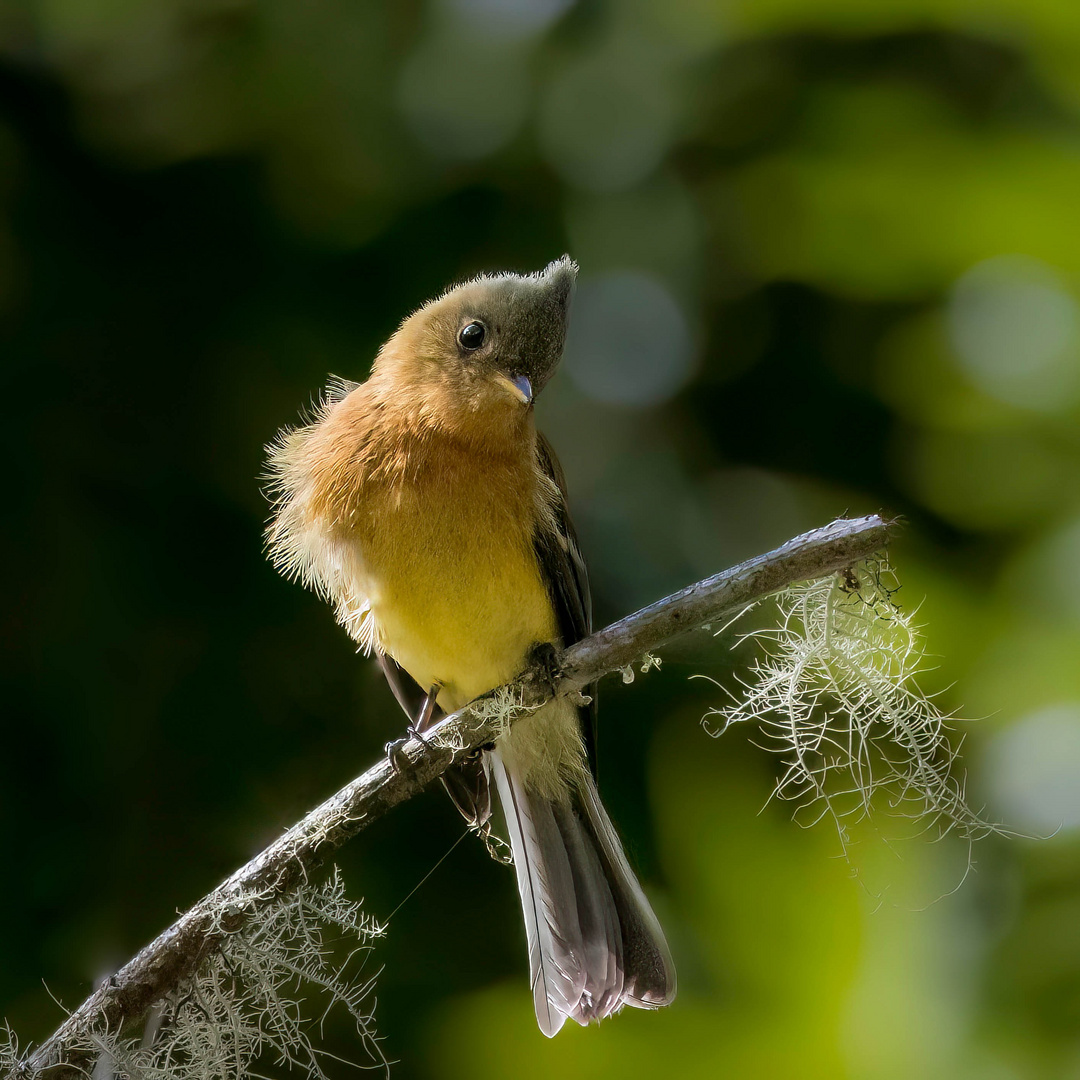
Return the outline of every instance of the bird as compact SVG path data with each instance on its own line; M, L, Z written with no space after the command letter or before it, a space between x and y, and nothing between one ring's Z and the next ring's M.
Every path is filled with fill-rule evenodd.
M564 476L551 444L536 429L534 402L560 363L578 267L567 254L535 273L485 273L452 286L408 316L377 354L366 382L332 381L309 423L283 430L267 450L272 512L267 531L268 554L278 569L333 603L337 619L363 651L376 656L415 733L521 673L537 650L564 648L591 633L591 604L587 572L569 514ZM664 935L598 795L595 776L596 689L575 701L557 697L512 725L489 750L443 777L449 793L474 828L489 829L495 790L508 836L525 925L534 1009L541 1032L552 1038L569 1018L584 1026L629 1006L651 1010L671 1003L676 993L676 971Z

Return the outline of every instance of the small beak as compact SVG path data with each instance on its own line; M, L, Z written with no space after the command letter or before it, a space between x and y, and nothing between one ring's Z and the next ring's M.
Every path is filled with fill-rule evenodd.
M533 390L531 380L525 375L506 376L505 379L506 383L513 388L515 395L519 397L521 401L524 405L530 405L533 400Z

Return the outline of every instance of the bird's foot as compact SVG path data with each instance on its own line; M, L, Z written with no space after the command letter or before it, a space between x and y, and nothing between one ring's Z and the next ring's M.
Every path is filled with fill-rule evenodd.
M548 691L554 692L558 680L562 673L559 661L559 650L552 642L537 642L530 648L527 658L527 668L535 672L535 676Z
M388 742L383 746L388 762L396 774L410 763L408 755L404 753L404 748L410 739L415 739L429 749L431 745L414 725L409 725L405 736Z
M484 845L490 857L496 862L502 865L513 865L513 855L510 845L504 840L492 831L490 823L486 822L482 824L469 826L470 830L476 833Z

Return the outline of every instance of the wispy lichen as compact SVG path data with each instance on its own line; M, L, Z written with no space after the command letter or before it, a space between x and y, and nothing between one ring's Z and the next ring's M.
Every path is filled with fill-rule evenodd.
M316 1044L324 1019L336 1007L350 1014L367 1060L352 1064L388 1069L374 1029L372 992L375 976L361 974L370 941L384 930L347 897L337 870L323 886L304 886L227 938L221 949L205 959L195 976L159 1005L143 1039L106 1037L95 1040L102 1057L111 1062L111 1075L136 1080L240 1080L268 1062L285 1068L286 1074L325 1080L324 1064L333 1057ZM334 937L349 943L350 953L339 961ZM225 926L244 900L220 913Z
M21 1065L23 1059L20 1053L18 1040L16 1035L7 1022L3 1020L0 1024L0 1075L8 1076L17 1072Z
M473 702L469 707L479 721L493 721L496 726L496 738L500 738L508 732L512 724L524 714L536 711L542 705L528 705L524 703L522 691L512 685L499 687L491 693ZM438 728L434 730L444 745L450 745L456 749L462 748L465 744L459 740L456 744L449 743Z
M943 833L955 829L970 840L994 829L966 803L963 774L955 773L958 746L950 738L950 719L918 686L917 677L925 665L919 634L911 616L893 601L895 579L886 565L874 562L822 579L793 586L777 596L778 624L741 635L739 641L753 639L763 647L732 703L709 711L702 723L716 737L736 723L755 722L786 763L773 794L813 809L813 821L829 815L835 822L843 842L847 841L846 823L870 813L872 805L896 815L917 819Z

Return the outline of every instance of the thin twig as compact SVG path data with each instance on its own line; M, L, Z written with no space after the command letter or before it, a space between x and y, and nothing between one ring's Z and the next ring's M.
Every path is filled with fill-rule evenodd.
M424 743L411 738L395 757L395 768L385 759L343 788L195 905L94 992L10 1077L58 1080L89 1076L96 1053L92 1037L144 1019L151 1007L194 972L201 960L285 893L299 886L342 844L398 804L421 792L455 762L497 737L507 719L481 706L489 694L425 732ZM795 582L819 578L852 565L887 547L889 526L877 515L856 519L841 519L790 541L775 550L706 579L614 623L560 653L553 666L527 670L517 681L492 693L521 704L518 715L554 697L578 692L608 673L619 670L676 637L718 619Z

